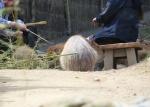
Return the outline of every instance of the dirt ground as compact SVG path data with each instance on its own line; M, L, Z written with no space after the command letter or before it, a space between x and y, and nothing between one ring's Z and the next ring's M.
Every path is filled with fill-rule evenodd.
M40 107L40 105L52 102L59 100L69 99L72 98L73 100L82 98L94 100L105 100L130 103L136 99L144 97L150 97L150 58L145 61L133 66L126 68L118 70L114 70L99 72L100 71L94 72L73 72L69 71L49 70L1 70L0 73L0 107Z

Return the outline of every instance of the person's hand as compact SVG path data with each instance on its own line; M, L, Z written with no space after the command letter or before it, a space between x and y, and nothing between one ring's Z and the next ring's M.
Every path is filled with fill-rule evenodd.
M17 28L21 30L25 30L23 31L27 30L27 28L25 24L23 23L17 23Z
M93 18L92 20L92 24L95 26L99 25L97 23L97 22L96 18Z
M8 25L9 25L9 27L15 28L16 26L16 22L12 22L10 21Z
M93 18L92 22L94 22L92 23L96 22L96 18Z
M10 21L10 25L9 23L10 27L15 28L22 30L26 30L27 28L25 24L23 23L11 22Z

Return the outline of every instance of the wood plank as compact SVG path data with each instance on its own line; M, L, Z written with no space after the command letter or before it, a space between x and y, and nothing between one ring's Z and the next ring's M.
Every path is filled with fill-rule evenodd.
M142 49L142 45L138 42L130 42L128 43L118 43L114 44L100 45L98 46L99 48L104 50L115 49L129 48L135 48L139 49L137 48Z
M106 70L113 69L113 50L105 50L104 55L104 70Z
M127 55L128 66L132 65L137 63L137 60L135 50L134 48L128 48L130 49L126 49Z
M126 57L127 56L126 51L126 49L114 49L114 55L112 56L117 57Z

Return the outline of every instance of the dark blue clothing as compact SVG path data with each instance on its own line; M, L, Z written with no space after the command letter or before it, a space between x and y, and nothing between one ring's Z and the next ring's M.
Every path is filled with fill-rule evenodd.
M117 42L133 42L137 40L138 35L138 31L139 15L139 11L138 9L140 8L141 4L140 0L108 0L106 6L105 10L96 17L96 21L99 23L103 23L104 25L100 31L91 37L96 41L96 42L101 41L100 39L102 39L102 42L105 39L114 39L119 41Z

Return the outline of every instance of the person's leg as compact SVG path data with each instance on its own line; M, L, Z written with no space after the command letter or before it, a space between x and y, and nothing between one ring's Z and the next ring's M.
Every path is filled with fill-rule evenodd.
M4 45L4 41L5 43L7 41L8 43L8 39L4 36L5 34L5 32L1 30L0 31L0 53L4 53L2 52L8 50L8 46Z
M38 37L26 31L24 31L24 41L29 47L34 48L36 44L38 38L36 38ZM36 28L30 28L33 32L37 32Z
M29 47L34 48L36 44L37 40L37 37L35 35L29 34L28 37L29 41L28 42Z
M95 40L93 39L93 35L89 36L86 38L89 42L90 41Z
M23 31L23 40L25 44L32 48L34 48L35 44L36 46L37 37L34 35L30 34L26 31Z
M28 45L28 40L29 42L28 37L28 32L27 31L23 31L23 42Z
M119 43L124 43L126 42L116 38L107 38L109 37L105 38L107 37L101 37L103 38L99 38L95 39L95 42L100 45L110 44Z

